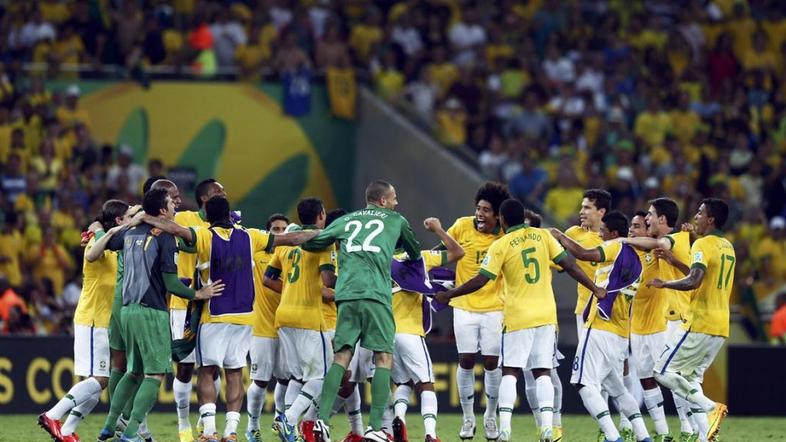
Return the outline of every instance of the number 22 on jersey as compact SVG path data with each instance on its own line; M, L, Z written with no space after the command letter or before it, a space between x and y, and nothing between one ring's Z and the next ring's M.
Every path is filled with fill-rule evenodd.
M380 247L373 245L372 242L384 229L384 223L380 220L373 219L367 222L364 226L360 220L352 220L345 225L345 232L352 230L345 246L347 252L351 253L363 251L366 252L378 253L381 251ZM366 231L371 230L371 232L366 234L365 238L360 245L354 243L361 231L362 230Z

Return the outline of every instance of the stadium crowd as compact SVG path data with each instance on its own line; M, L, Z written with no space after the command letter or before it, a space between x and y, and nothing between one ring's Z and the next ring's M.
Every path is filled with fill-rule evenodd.
M476 152L480 169L487 178L509 183L511 193L561 227L575 223L584 188L609 188L616 208L630 215L646 206L647 199L666 194L679 201L684 215L695 213L699 195L721 197L731 203L730 228L740 260L736 301L750 306L751 335L763 337L757 306L772 311L775 295L786 283L786 17L779 1L603 1L541 2L432 0L319 2L315 1L119 1L11 2L2 7L0 50L0 137L2 228L0 235L1 333L67 333L79 292L80 232L108 197L135 202L143 179L164 173L167 167L155 159L145 166L132 163L131 150L92 139L89 115L79 107L79 87L48 91L43 78L75 80L118 65L122 74L143 80L156 67L220 74L226 72L248 81L295 69L354 65L380 95L431 129L444 145ZM76 65L91 66L81 74Z

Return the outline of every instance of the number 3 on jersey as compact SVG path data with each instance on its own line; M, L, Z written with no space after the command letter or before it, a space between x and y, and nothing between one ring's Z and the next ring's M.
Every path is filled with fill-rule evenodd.
M382 250L378 246L372 245L372 241L384 230L384 223L380 220L371 220L366 223L365 226L358 220L352 220L345 225L345 232L352 230L346 244L346 251L350 253L363 251L366 252L378 253ZM373 227L373 230L367 234L361 245L358 245L353 243L362 230L371 230Z

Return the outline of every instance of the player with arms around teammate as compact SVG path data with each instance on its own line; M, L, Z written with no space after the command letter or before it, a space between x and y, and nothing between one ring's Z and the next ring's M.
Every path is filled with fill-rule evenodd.
M142 224L134 228L120 231L124 226L119 226L107 232L108 242L107 247L111 250L123 250L124 267L123 286L123 305L121 317L128 362L128 370L118 384L110 408L109 413L97 440L108 440L114 437L114 427L121 410L130 399L134 402L131 418L121 440L136 440L138 426L155 404L160 384L165 376L171 369L171 341L166 297L168 292L190 299L209 299L223 291L223 284L217 281L196 291L183 285L176 276L177 246L174 236L148 224ZM165 189L155 189L145 194L143 201L144 212L151 218L170 220L174 218L174 203Z
M295 430L298 420L318 397L322 389L323 381L332 357L332 344L327 332L322 310L322 286L334 287L336 281L332 247L319 251L305 251L300 247L281 247L274 252L266 272L265 285L281 292L281 301L275 314L275 326L279 335L281 375L288 380L287 398L295 398L287 410L275 418L274 425L281 440L285 442L294 442L296 438ZM322 201L316 198L306 198L297 203L298 216L304 230L322 229L325 225L326 215ZM302 433L310 433L314 423L314 416L305 416Z
M558 263L573 277L598 297L605 297L605 290L596 286L579 268L552 236L546 230L525 225L525 207L517 200L509 199L500 205L501 222L507 234L491 245L478 274L466 283L452 290L438 294L436 299L443 301L470 293L481 288L490 281L503 277L506 296L504 314L504 327L500 364L503 374L500 389L500 441L510 441L512 412L516 399L516 382L523 369L532 370L536 380L538 404L541 418L540 442L553 442L552 417L554 391L550 373L553 363L557 319L556 304L551 286L552 273L549 262Z
M485 369L484 386L487 402L484 418L485 438L492 440L498 438L496 415L501 372L498 365L502 332L503 300L501 279L496 279L475 292L450 302L453 309L453 325L459 358L456 378L463 415L463 423L458 435L462 439L473 439L476 429L474 409L475 377L474 370L476 353L480 351ZM511 197L506 187L502 184L488 182L478 189L475 198L475 216L459 217L447 231L464 249L466 255L456 263L456 285L464 284L476 275L491 244L504 235L499 222L499 209L502 202Z
M626 388L623 381L624 362L628 354L629 319L630 303L626 296L617 296L610 308L607 318L602 317L598 297L594 295L590 300L590 306L578 345L572 372L571 383L577 387L585 407L597 421L608 442L620 442L624 441L610 416L607 402L600 392L605 391L615 402L618 408L629 420L637 441L651 441L636 401ZM617 260L623 250L620 242L612 240L628 236L628 220L621 212L611 211L602 218L601 233L604 243L594 248L585 248L556 229L551 229L552 233L569 252L579 260L598 263L595 277L595 284L606 288L609 284L611 275Z
M332 245L337 240L342 241L338 256L339 274L336 289L336 301L338 308L334 361L324 381L319 411L319 419L314 429L317 440L321 442L330 442L330 435L327 423L356 343L374 352L376 368L371 385L372 399L370 417L370 427L363 436L371 442L387 442L387 435L382 427L382 419L390 393L390 381L394 347L395 326L392 309L391 276L390 269L393 252L400 243L410 259L417 259L420 255L420 247L406 219L394 210L398 203L395 188L388 182L377 180L368 185L365 192L367 207L349 214L337 220L314 239L302 247L306 250L320 250Z
M70 389L65 397L45 413L39 416L39 424L57 440L68 442L78 440L75 435L75 431L80 422L89 414L98 402L102 390L107 387L110 371L109 325L111 316L113 298L109 295L114 293L117 269L117 253L110 251L104 251L91 260L87 259L96 241L105 234L103 229L108 230L116 226L127 224L130 220L128 203L118 200L110 200L104 203L101 213L97 220L103 228L88 243L85 249L85 259L83 265L83 287L74 316L74 371L76 375L85 378ZM61 429L59 420L70 410L70 414Z
M700 441L713 440L727 411L726 405L712 401L704 395L701 386L704 373L713 361L729 334L729 298L733 285L736 256L732 244L723 236L721 231L728 217L729 207L724 201L716 198L707 198L702 201L694 220L696 233L701 236L691 247L692 262L689 274L684 278L672 280L655 279L647 283L654 287L682 291L694 291L691 300L689 318L683 326L682 332L671 335L655 367L655 378L660 384L670 388L672 392L693 404L692 410L698 421ZM627 239L628 243L645 247L652 246L652 242L639 239ZM664 240L657 240L663 247Z
M250 348L250 356L251 364L250 375L252 382L247 391L246 397L247 403L248 421L246 435L247 440L253 442L261 442L262 438L259 426L259 418L265 403L267 386L273 377L281 378L278 357L278 336L274 326L275 316L281 297L279 293L264 286L264 274L273 255L265 250L254 253L254 283L255 287L254 310L254 323L252 327L252 340ZM270 216L266 224L265 230L273 234L283 234L289 222L288 218L282 214L275 214ZM276 383L276 414L283 412L283 398L281 392L285 392L286 386L281 389Z
M428 303L423 294L401 289L393 294L393 312L396 325L395 346L392 374L392 380L397 386L394 395L394 408L395 416L392 426L395 441L408 441L405 419L412 382L420 397L421 403L421 413L424 423L426 442L439 442L436 433L436 422L438 406L434 385L434 376L432 370L432 363L425 340L427 319L430 323L430 318L424 318L424 303ZM426 272L463 258L464 252L460 245L443 230L439 218L427 218L424 222L424 227L438 236L447 249L443 251L421 251Z

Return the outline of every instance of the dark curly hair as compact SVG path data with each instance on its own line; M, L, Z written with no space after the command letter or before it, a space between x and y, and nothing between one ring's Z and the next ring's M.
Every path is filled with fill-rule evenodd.
M512 198L508 190L507 185L495 182L487 182L478 189L475 198L475 203L476 205L482 200L489 202L495 215L499 215L499 208L503 201Z

